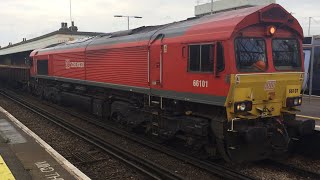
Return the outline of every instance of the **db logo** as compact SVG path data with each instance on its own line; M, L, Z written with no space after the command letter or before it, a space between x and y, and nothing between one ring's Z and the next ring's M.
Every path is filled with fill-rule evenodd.
M275 90L276 86L276 81L274 80L271 80L267 81L264 87L264 90L267 91L271 91Z
M71 64L69 59L66 59L65 62L66 69L70 69L71 68Z
M66 69L77 68L84 68L85 64L84 62L72 62L68 59L65 60L65 65Z

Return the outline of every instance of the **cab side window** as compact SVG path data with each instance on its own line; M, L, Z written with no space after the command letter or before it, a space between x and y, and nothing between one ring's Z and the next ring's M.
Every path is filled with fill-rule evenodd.
M211 45L190 45L189 48L189 71L192 72L213 72L213 63L214 55L213 57L214 51L213 45L209 44Z
M224 68L223 49L221 43L217 43L215 44L207 44L193 45L189 45L189 49L188 68L188 72L204 72L202 73L214 72L214 65L215 53L217 53L217 70L221 72ZM214 47L217 46L217 48Z
M217 45L217 69L218 72L222 72L223 71L225 67L224 60L224 51L223 46L221 42L218 42Z
M38 75L48 75L48 60L38 60L37 63L37 69Z

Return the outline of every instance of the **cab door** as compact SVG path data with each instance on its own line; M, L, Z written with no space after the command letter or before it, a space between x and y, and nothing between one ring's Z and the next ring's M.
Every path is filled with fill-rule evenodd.
M163 34L159 34L151 43L150 48L150 82L149 80L150 85L150 89L158 89L162 88L163 82L163 48L162 41L164 37L164 35Z

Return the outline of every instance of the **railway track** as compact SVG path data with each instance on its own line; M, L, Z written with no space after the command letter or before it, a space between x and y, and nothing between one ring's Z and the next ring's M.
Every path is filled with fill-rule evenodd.
M141 158L124 149L120 148L117 146L110 144L99 137L95 133L87 131L87 130L74 124L69 123L68 121L57 116L47 111L21 99L17 97L13 97L6 93L0 91L0 94L24 107L42 117L46 119L68 131L82 138L88 142L96 146L105 152L120 160L130 166L134 168L146 176L151 179L157 179L180 180L185 178L174 173L169 170L154 163L146 159Z
M176 151L157 143L155 143L145 138L143 138L135 134L126 131L111 124L103 123L92 117L84 115L81 115L73 111L68 110L59 106L48 103L45 103L46 105L63 112L93 124L108 131L148 147L152 149L168 155L175 158L199 168L225 179L229 179L250 180L255 179L255 178L245 175L234 170L214 162L201 160ZM5 92L0 91L0 95L1 94L11 99L24 106L31 107L35 106L19 98L15 94L7 93L9 92L3 93ZM49 113L44 110L40 111L45 111L45 115ZM99 137L95 137L95 139L99 139ZM34 107L38 110L40 108ZM55 117L59 120L61 118ZM68 121L64 123L69 124ZM84 134L81 131L80 134ZM168 179L167 177L163 179Z
M312 171L310 171L306 169L301 168L291 164L288 164L282 161L272 160L266 160L262 162L279 168L280 168L290 172L291 171L292 171L298 174L303 177L307 178L308 179L320 179L320 174Z

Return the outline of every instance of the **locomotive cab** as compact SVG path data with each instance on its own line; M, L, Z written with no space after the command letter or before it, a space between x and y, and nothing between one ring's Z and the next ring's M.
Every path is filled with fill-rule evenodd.
M296 26L294 18L278 5L274 5L260 12L259 23L243 28L234 35L232 46L234 56L229 56L232 64L230 79L230 90L225 105L227 112L228 124L226 140L226 147L229 157L234 160L245 161L250 157L253 159L262 159L274 154L281 154L287 152L289 145L293 139L298 139L302 136L307 135L313 132L315 125L314 120L300 121L295 120L295 114L299 111L296 107L301 106L302 102L301 90L304 77L302 57L302 30L298 28L292 28Z

